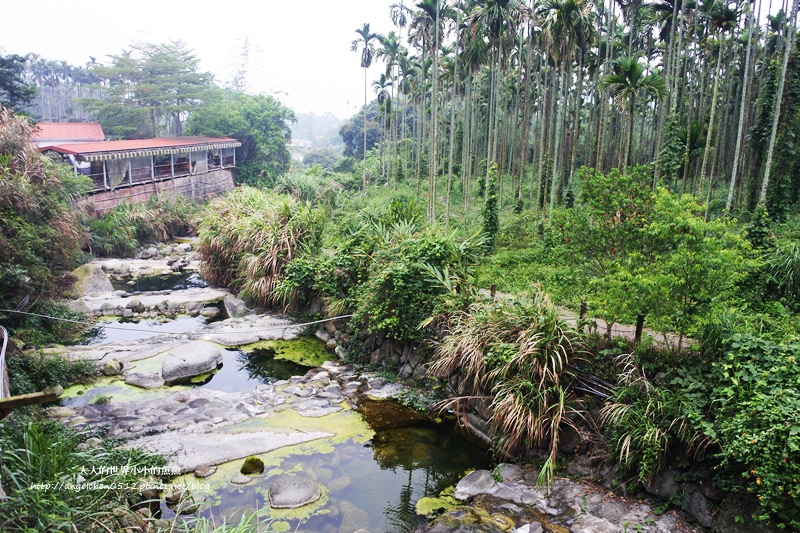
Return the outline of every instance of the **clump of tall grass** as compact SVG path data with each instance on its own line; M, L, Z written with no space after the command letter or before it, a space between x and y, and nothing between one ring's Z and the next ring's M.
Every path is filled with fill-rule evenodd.
M443 407L467 408L470 399L482 399L488 401L491 429L499 439L499 450L507 456L516 455L533 447L546 447L550 454L540 473L540 483L550 483L553 478L560 428L564 425L573 426L573 418L580 413L579 404L570 386L572 376L568 368L569 360L574 355L573 341L577 335L558 316L557 309L546 295L539 293L530 302L508 301L475 303L468 310L455 312L443 326L444 338L436 348L429 370L431 375L442 378L460 375L462 382L461 392L465 395L446 401Z
M100 217L89 221L89 248L92 253L104 256L131 257L139 246L152 242L163 241L186 234L193 228L193 221L199 210L199 205L181 196L152 198L148 202L134 204L126 203L120 204Z
M266 191L245 186L237 188L225 196L213 200L203 213L199 227L200 243L196 249L203 260L202 275L212 283L231 287L242 292L245 297L257 305L276 305L284 303L275 293L286 268L291 261L303 253L310 254L318 248L322 230L327 213L324 209L308 205L288 196L277 195Z
M711 441L690 423L690 415L697 417L698 409L689 403L690 394L657 385L649 380L642 369L637 365L633 354L621 354L617 362L621 369L618 386L615 390L613 400L605 405L601 411L601 423L605 426L610 449L618 455L619 463L623 470L634 470L640 482L645 482L665 466L672 443L682 442L687 450L703 451Z
M139 501L138 484L143 472L164 465L163 458L136 450L125 450L114 446L113 442L104 440L101 446L83 451L78 448L90 435L78 433L52 421L39 421L20 416L16 414L0 423L0 475L7 497L0 500L0 531L9 532L54 531L106 532L127 530L119 509L126 509ZM81 483L96 484L77 488L73 485Z

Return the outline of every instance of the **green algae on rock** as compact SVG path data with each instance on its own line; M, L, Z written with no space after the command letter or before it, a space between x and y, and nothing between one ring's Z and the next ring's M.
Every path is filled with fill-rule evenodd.
M294 340L268 340L241 347L241 350L249 354L258 355L261 350L264 355L272 355L277 359L288 360L307 367L318 367L327 360L331 360L331 354L325 347L324 343L315 338L307 337L301 337Z
M255 456L250 456L246 458L246 459L240 470L241 473L245 475L256 474L260 474L264 472L265 466L263 460Z
M417 514L428 518L432 518L461 505L461 502L455 499L454 494L455 488L451 486L442 491L437 497L423 497L418 500L415 506L415 510Z

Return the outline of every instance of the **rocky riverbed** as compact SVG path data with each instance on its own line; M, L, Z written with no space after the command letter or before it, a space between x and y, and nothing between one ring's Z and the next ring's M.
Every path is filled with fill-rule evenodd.
M536 471L503 464L490 471L487 460L442 425L386 402L402 393L405 388L379 376L354 370L338 360L343 351L338 342L348 335L332 324L315 330L320 344L297 338L305 331L288 317L273 313L253 313L225 290L205 287L143 291L116 291L110 282L127 283L147 274L191 271L199 267L188 243L144 249L137 260L98 261L83 267L73 308L110 319L171 319L185 314L227 319L199 322L180 332L167 332L125 342L113 341L96 345L46 348L52 352L96 362L105 375L94 384L67 389L62 405L48 409L48 415L76 428L104 429L126 445L163 454L181 486L201 486L193 490L167 490L154 496L162 502L138 513L133 526L150 531L169 528L169 520L189 511L233 520L255 511L269 530L340 533L412 530L422 532L512 531L518 533L541 531L582 533L694 531L674 512L656 515L654 503L620 498L599 486L560 478L550 489L536 486ZM266 352L270 358L287 357L311 369L283 379L263 379L255 369ZM372 340L373 356L381 350L397 358L408 375L419 373L422 366L410 351ZM260 469L245 469L245 460L261 462Z

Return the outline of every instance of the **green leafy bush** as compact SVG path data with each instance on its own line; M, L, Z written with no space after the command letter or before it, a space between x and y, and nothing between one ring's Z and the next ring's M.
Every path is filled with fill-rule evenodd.
M47 355L40 352L25 352L7 356L7 363L10 379L11 392L16 395L37 392L51 386L60 385L66 388L75 383L87 381L98 373L94 362L83 359L69 360L59 355Z
M65 284L59 282L61 274L76 267L82 257L81 248L87 237L81 225L81 213L73 204L88 188L90 180L84 176L75 176L69 168L40 154L31 140L35 129L27 120L4 109L0 109L0 251L0 308L14 309L25 299L35 301L39 298L56 296Z
M726 464L741 472L748 490L757 496L764 512L762 519L775 518L793 531L800 528L800 518L797 513L800 503L800 411L800 343L777 344L750 336L735 335L731 340L726 354L714 363L716 383L712 395L716 413L715 435L721 447L718 457Z
M76 323L85 320L85 314L70 310L65 303L48 300L42 300L35 303L28 311L37 314L47 316L17 315L11 315L8 322L13 326L15 337L29 345L62 344L72 344L78 342L82 337L88 326Z
M388 337L400 341L422 341L427 335L419 326L433 314L437 297L447 292L447 285L437 281L431 271L446 272L449 280L451 272L462 272L459 278L464 279L469 275L469 269L477 257L480 244L477 240L458 242L453 234L444 235L431 231L407 235L401 232L387 233L388 242L371 257L366 280L357 290L354 322L370 333L386 332Z

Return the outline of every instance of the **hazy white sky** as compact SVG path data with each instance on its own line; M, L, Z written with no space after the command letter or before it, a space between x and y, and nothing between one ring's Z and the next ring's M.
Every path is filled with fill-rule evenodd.
M213 73L220 83L229 79L234 63L238 61L241 43L245 37L258 48L255 92L274 93L281 101L298 112L333 113L341 118L350 117L363 103L363 73L359 54L349 49L356 30L369 21L372 31L384 34L392 30L388 7L400 0L305 0L301 2L271 0L253 1L211 2L204 0L135 0L127 2L108 0L40 0L32 3L12 0L2 2L3 28L0 32L0 49L8 53L26 54L32 51L47 59L64 60L74 65L83 65L94 55L100 63L110 54L117 54L133 40L156 42L184 40L200 59L202 68ZM370 84L383 69L383 64L375 60L369 71ZM370 86L370 99L375 97Z

